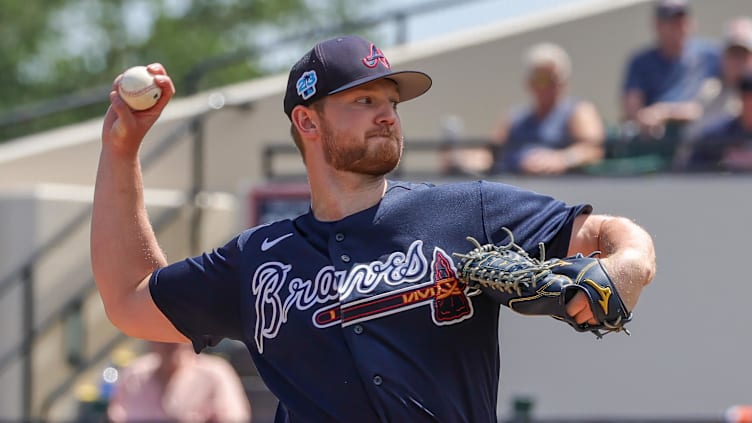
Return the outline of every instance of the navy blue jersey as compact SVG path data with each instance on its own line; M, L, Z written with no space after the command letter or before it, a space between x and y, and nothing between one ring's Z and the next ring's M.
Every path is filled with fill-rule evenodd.
M377 205L335 222L320 222L311 213L245 231L223 247L155 271L150 283L151 293L159 308L184 335L191 339L197 351L226 337L243 341L249 349L261 377L280 401L277 422L495 422L499 367L498 324L499 306L484 296L468 296L456 278L454 252L465 252L473 246L464 238L471 235L482 242L505 243L504 227L511 229L521 246L537 256L539 242L545 242L548 256L566 256L573 220L579 213L590 213L590 205L570 206L549 197L498 183L478 182L437 186L390 181L386 194Z

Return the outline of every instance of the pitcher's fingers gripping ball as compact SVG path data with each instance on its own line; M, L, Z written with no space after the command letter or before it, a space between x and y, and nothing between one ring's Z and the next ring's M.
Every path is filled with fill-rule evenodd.
M580 254L562 259L551 259L546 261L544 245L540 243L541 255L540 259L533 258L514 242L513 233L504 227L510 238L509 244L499 246L491 244L481 245L473 237L467 237L476 247L464 254L453 254L460 259L458 266L458 277L460 281L520 313L530 315L548 315L568 323L579 332L590 331L600 338L606 333L623 331L629 334L624 325L632 319L632 315L627 309L613 283L598 259L594 257L600 252L594 252L587 256ZM577 323L566 311L566 303L579 291L583 291L589 300L597 324Z
M154 106L162 95L162 89L155 84L154 77L145 66L136 66L128 69L124 72L118 86L118 92L120 96L130 108L137 111L146 110Z

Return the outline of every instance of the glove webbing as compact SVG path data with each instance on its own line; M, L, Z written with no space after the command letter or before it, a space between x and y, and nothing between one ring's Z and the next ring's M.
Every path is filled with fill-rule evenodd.
M513 254L519 254L529 261L529 265L525 266L521 264L514 265L501 271L489 270L489 266L483 266L479 263L471 269L463 265L461 271L462 275L461 279L465 279L470 287L476 289L471 283L475 283L511 294L522 295L522 290L536 285L538 281L551 273L551 268L557 265L555 261L545 262L545 247L544 243L539 243L540 255L540 260L532 257L523 249L515 243L512 232L506 228L501 228L509 234L510 241L507 245L497 246L491 244L481 245L474 237L465 238L476 247L466 254L454 253L454 256L461 258L465 264L484 255L484 260L502 259ZM518 270L513 267L520 267Z

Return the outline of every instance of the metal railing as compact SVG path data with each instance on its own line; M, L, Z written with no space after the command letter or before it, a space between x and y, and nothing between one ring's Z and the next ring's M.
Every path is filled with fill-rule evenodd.
M92 279L74 294L57 309L52 311L44 321L35 323L34 282L34 269L40 261L53 253L79 230L90 221L91 207L87 207L63 225L61 230L54 234L48 241L32 252L24 262L0 281L0 299L9 293L12 287L20 284L23 289L23 317L21 321L23 340L0 357L0 373L4 372L16 359L23 358L22 373L22 410L24 419L30 419L32 415L33 381L32 356L34 343L54 328L56 323L61 321L77 310L86 298L94 292L95 286ZM190 134L195 122L205 119L210 110L180 125L164 138L142 161L142 168L149 169L160 158L177 145L182 138ZM191 192L195 193L200 192L203 182L194 175ZM164 221L163 226L175 219L175 213L167 214L157 222ZM194 144L202 142L194 137ZM199 161L194 156L194 163Z
M49 410L56 401L66 394L75 383L79 377L93 365L102 361L119 344L128 338L127 336L118 332L107 341L95 352L88 359L84 359L77 362L71 372L60 385L47 395L41 403L39 416L46 420ZM68 312L75 310L82 299L87 297L95 293L96 288L93 277L59 312L48 318L44 325L45 329L49 328L54 323L64 318ZM183 207L167 209L153 219L153 230L158 234L177 219Z
M450 155L455 152L467 149L474 149L489 148L492 144L492 140L485 138L466 138L448 141L444 138L412 140L405 143L402 159L399 166L392 171L392 175L398 177L408 174L412 177L445 175L458 176L462 171L458 168L453 166L449 163L443 164L441 160L437 161L435 167L429 169L422 173L414 169L410 169L404 164L414 155L425 153L433 153ZM294 180L302 180L306 178L305 169L301 166L298 173L290 172L280 173L276 165L280 157L291 156L296 156L300 154L296 146L289 142L274 142L265 146L262 150L262 170L264 177L268 180L278 181L287 179Z

